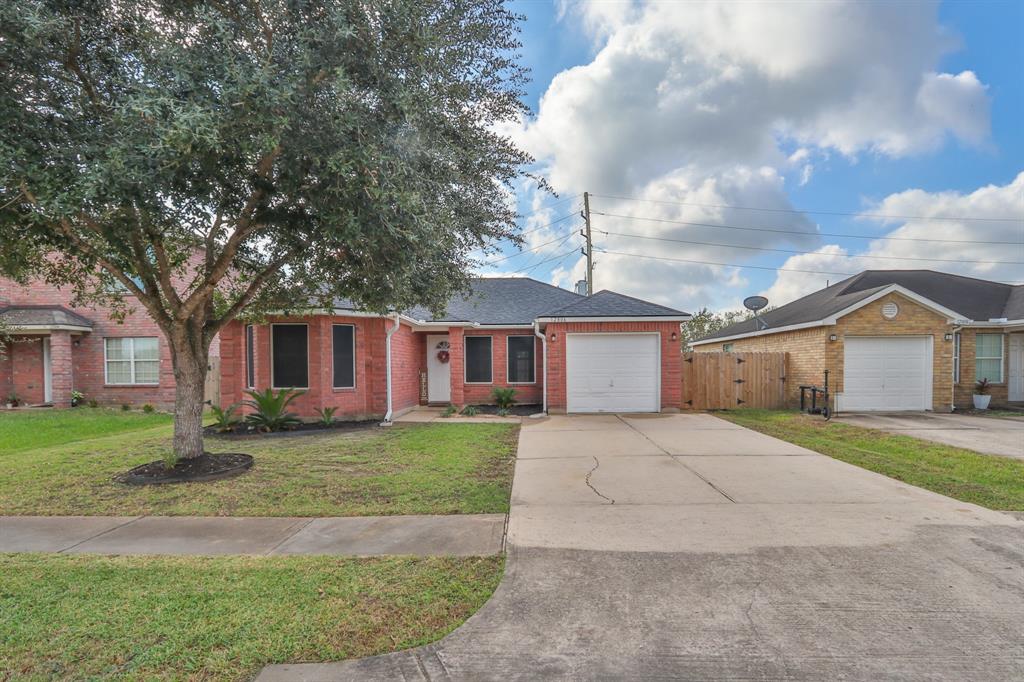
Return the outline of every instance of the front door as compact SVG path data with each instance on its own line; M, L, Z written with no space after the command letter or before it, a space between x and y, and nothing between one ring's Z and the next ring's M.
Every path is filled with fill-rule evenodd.
M1009 355L1008 382L1008 400L1013 401L1024 401L1024 334L1010 334L1008 348Z
M43 368L44 403L52 403L53 399L52 392L52 366L50 338L45 336L42 340Z
M426 339L428 399L428 403L449 403L451 396L451 372L448 334L440 335L427 335Z

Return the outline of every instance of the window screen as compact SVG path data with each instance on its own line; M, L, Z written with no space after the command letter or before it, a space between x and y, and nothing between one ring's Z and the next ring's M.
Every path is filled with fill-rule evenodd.
M985 378L994 383L1000 383L1004 380L1002 376L1003 364L1003 347L1001 334L976 334L976 380Z
M333 388L354 388L354 370L355 348L354 325L333 325Z
M535 336L508 336L508 383L533 383L535 366L534 346Z
M250 325L245 326L246 358L246 388L255 388L255 348L254 327Z
M307 326L302 324L276 324L271 327L272 333L272 367L273 387L278 388L308 388L308 357Z
M492 364L491 360L492 342L491 337L473 336L466 336L465 341L465 381L471 383L490 383L492 379Z

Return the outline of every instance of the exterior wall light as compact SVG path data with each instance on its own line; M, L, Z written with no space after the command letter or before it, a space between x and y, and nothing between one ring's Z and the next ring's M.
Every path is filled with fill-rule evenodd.
M550 341L555 342L556 338L556 333L551 333L550 337Z
M671 335L671 339L672 341L676 341L678 337L677 333L676 332L672 332Z
M952 341L954 337L952 333L948 332L944 334L944 340L948 342Z
M838 336L835 334L831 334L829 337L829 341L831 342L835 342L838 340Z

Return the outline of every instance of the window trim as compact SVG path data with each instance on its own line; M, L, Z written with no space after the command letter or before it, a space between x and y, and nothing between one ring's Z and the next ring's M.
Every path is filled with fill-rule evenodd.
M270 387L273 389L278 389L309 390L310 386L277 386L274 374L274 337L273 328L277 326L302 326L306 327L307 347L307 384L310 384L310 373L309 369L310 361L310 342L309 323L285 322L280 323L271 323L270 344L270 372L271 376Z
M331 323L331 358L332 390L344 391L355 390L357 385L357 370L356 353L356 336L357 328L355 324L351 323ZM345 326L352 328L352 386L334 386L335 369L334 364L335 357L334 346L334 327Z
M160 385L160 374L162 362L160 356L160 341L159 336L143 336L135 337L127 336L123 337L113 336L103 338L104 376L104 386L111 386L125 387L134 386L140 386L151 387ZM131 357L128 361L130 370L131 381L127 383L110 383L108 368L109 364L107 342L110 339L127 339L131 341ZM157 380L154 382L137 382L136 378L135 365L137 361L135 357L135 340L140 338L147 339L154 339L157 344L157 357L155 361L157 364ZM154 360L142 360L142 362L154 362ZM117 362L125 362L125 360L114 360Z
M535 385L537 381L536 356L536 344L537 338L535 335L517 334L508 334L506 337L506 385ZM532 339L532 354L533 356L531 366L533 377L533 381L512 381L510 377L510 364L511 356L509 348L511 338L528 338ZM493 367L492 369L492 380L493 378ZM492 348L492 356L493 354L493 346Z
M464 371L463 376L464 384L475 385L493 385L494 381L494 352L493 335L475 335L465 335L463 338L463 359ZM489 356L490 380L485 382L473 381L468 381L468 346L466 342L467 339L482 339L487 338L490 342L489 347L490 351Z
M255 325L249 324L244 326L246 390L254 390L256 381L256 367L255 356L256 342Z
M953 337L953 381L955 385L960 384L961 374L961 352L962 338L960 332L954 332Z
M722 352L733 352L734 344L730 342L727 342L722 344Z
M1001 332L993 333L976 333L974 341L975 357L975 382L985 377L978 377L977 364L978 360L999 360L999 381L990 380L989 383L995 385L1003 385L1006 381L1006 350L1005 335ZM983 336L995 336L999 338L1000 346L1000 354L998 358L993 356L985 356L983 357L978 355L978 337Z

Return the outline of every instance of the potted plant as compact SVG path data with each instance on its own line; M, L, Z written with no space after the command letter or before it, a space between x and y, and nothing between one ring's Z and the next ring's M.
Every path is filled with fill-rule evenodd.
M989 394L990 382L986 377L977 381L975 385L975 391L973 397L973 402L975 409L982 410L988 409L991 398Z
M76 407L84 401L85 397L82 392L77 390L73 390L71 394L71 403L72 407Z
M19 406L20 402L20 398L13 392L8 395L6 405L8 409L11 409Z

